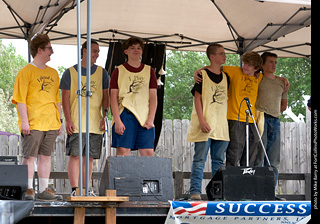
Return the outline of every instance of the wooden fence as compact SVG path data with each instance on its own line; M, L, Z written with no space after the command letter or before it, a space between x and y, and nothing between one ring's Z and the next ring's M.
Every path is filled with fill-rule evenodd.
M301 122L297 123L291 122L281 123L281 160L279 173L311 173L311 116L309 111L307 111L306 123ZM186 142L186 137L189 120L164 120L158 145L155 152L155 156L162 157L168 157L172 158L173 171L191 172L191 168L194 151L194 143L190 143ZM66 134L62 133L56 140L56 148L53 153L51 171L67 171L68 156L65 156L65 148ZM0 136L0 156L7 155L17 155L21 162L22 149L19 146L19 142L17 136ZM277 193L290 194L305 194L305 181L280 180L276 189ZM110 148L111 136L109 131L107 148L103 147L100 160L94 160L94 172L102 172L104 167L107 156L115 155L115 149ZM68 179L56 179L54 184L58 193L67 193L71 192L70 185ZM211 165L211 158L208 156L204 171L209 173ZM99 180L96 179L91 182L95 192L98 192ZM189 180L184 180L184 186L183 191L187 192L189 188ZM203 193L206 185L209 180L203 180ZM138 155L137 152L132 152L131 155Z

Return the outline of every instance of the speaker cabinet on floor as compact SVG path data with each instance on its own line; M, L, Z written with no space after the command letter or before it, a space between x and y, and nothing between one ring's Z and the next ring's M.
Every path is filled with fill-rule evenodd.
M21 200L23 196L23 193L26 192L28 183L28 172L27 165L0 165L0 200L13 200L11 199Z
M221 167L214 176L209 183L206 188L206 192L209 200L214 200L216 199L232 201L245 200L275 200L274 174L272 168L266 167Z
M173 189L172 164L171 158L153 157L120 156L110 156L107 160L106 164L100 183L100 195L105 195L105 190L109 189L116 190L117 196L129 196L129 201L164 201L173 200L174 196Z

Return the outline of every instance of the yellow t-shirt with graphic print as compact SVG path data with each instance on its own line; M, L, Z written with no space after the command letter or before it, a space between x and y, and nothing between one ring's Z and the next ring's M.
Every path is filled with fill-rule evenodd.
M21 103L26 104L28 117L30 126L30 130L48 131L49 130L58 130L61 125L59 112L56 104L61 102L59 94L59 79L58 72L54 69L48 66L44 69L40 69L33 65L29 64L22 68L19 72L16 78L14 86L12 102L14 104ZM18 123L20 131L22 122L18 109L17 108L18 116Z
M238 120L239 109L241 104L240 114L239 121L246 122L246 112L247 108L246 101L241 102L245 97L249 98L250 102L252 106L251 109L254 116L255 114L255 105L257 97L259 84L263 76L261 75L257 78L254 76L250 77L249 75L243 73L241 68L237 66L223 66L223 71L229 75L230 80L230 84L228 94L228 107L227 116L228 120ZM253 123L251 118L249 115L249 123Z

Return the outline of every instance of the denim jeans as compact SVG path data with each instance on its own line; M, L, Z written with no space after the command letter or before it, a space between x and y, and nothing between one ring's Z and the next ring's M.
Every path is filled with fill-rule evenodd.
M280 163L280 119L278 118L273 117L267 114L265 114L264 119L265 117L264 130L262 137L262 140L271 165L272 166L275 178L275 186L276 186L278 178L278 170ZM268 166L268 163L266 158L265 157L264 152L260 144L259 145L259 149L257 157L255 163L256 166Z
M203 172L208 153L210 147L210 153L212 165L211 164L212 173L212 177L222 165L224 167L225 154L229 141L224 141L218 140L208 139L208 141L200 142L196 142L194 147L195 153L193 159L191 175L190 180L191 181L190 186L190 195L197 193L201 194L202 181L203 177Z

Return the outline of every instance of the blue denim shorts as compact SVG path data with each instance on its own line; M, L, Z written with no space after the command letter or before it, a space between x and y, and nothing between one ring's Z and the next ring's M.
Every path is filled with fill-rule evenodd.
M154 148L155 131L154 127L148 130L140 125L134 114L132 114L129 110L125 109L124 109L120 116L120 118L123 123L125 127L125 130L123 134L124 135L120 135L115 132L115 125L112 126L112 147L117 148L119 147L128 148L132 150Z

